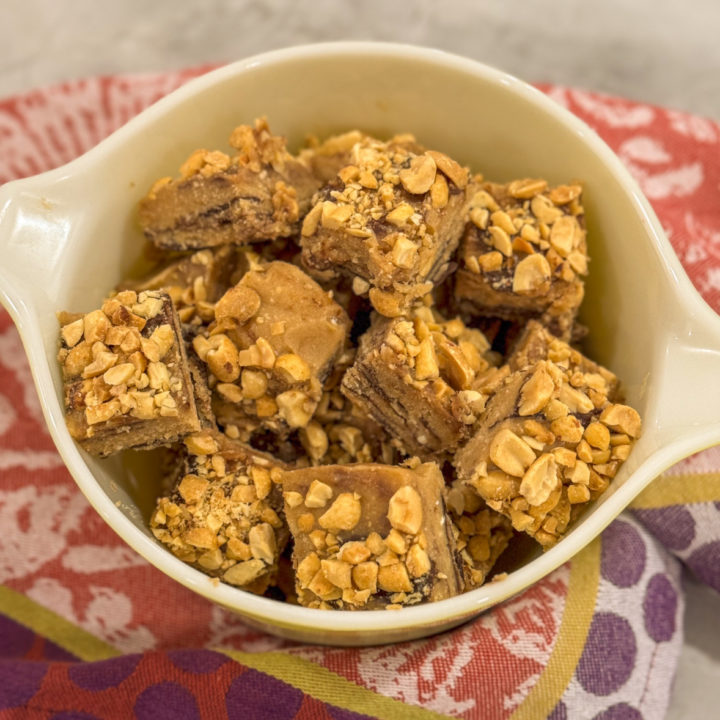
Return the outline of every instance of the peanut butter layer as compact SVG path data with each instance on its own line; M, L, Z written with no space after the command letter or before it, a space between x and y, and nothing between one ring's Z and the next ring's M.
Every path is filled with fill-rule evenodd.
M632 407L612 402L613 376L608 372L584 372L568 357L543 360L511 374L490 400L471 440L456 454L454 463L460 482L474 488L492 509L510 518L514 529L528 533L546 548L552 546L566 531L570 522L579 514L580 508L603 493L629 454L641 428L640 416Z
M281 475L280 464L272 458L233 441L216 432L205 431L185 437L182 461L183 468L178 482L169 494L159 498L150 523L153 534L179 558L211 576L254 593L263 593L273 581L278 568L278 559L288 539L288 530L282 518L282 502L279 482Z
M344 274L354 278L353 289L358 294L368 294L375 309L383 315L394 317L403 313L415 299L424 295L448 272L450 259L457 246L465 222L467 171L444 154L432 151L416 153L406 144L394 142L383 143L367 137L353 146L349 164L340 170L337 176L314 197L313 207L303 221L301 242L303 263L310 269Z
M229 244L239 245L290 236L299 230L301 217L307 212L312 194L320 187L307 164L287 152L284 138L272 135L265 120L260 118L253 127L242 125L234 129L229 142L237 153L231 156L219 151L196 150L183 165L178 179L166 178L157 181L140 205L140 223L147 238L159 247L177 250L197 249Z
M583 278L587 273L588 260L583 209L581 203L581 186L565 185L549 188L545 180L523 179L504 185L485 183L470 201L470 220L464 233L459 252L460 265L455 278L455 295L463 311L515 321L538 318L562 339L570 339L574 319L584 294Z
M444 482L438 466L430 462L413 469L380 465L327 466L290 471L283 475L285 512L295 544L293 559L299 603L306 606L330 609L393 609L454 596L463 590L453 534L442 497Z
M486 339L480 332L466 327L459 318L446 321L427 307L417 310L411 319L376 318L371 328L361 339L356 361L344 376L341 388L343 393L385 429L390 436L396 439L407 453L425 457L435 454L450 453L469 437L472 425L484 408L487 395L482 385L488 371L492 372L488 359L492 359Z
M105 301L102 308L81 316L61 314L61 348L58 355L64 378L66 421L71 435L91 454L105 456L129 448L145 449L172 442L201 427L177 315L169 295L160 291L148 291L138 294L133 291L124 291Z
M489 576L496 562L507 546L513 534L510 520L496 511L492 510L471 486L456 483L448 490L446 503L449 510L463 571L466 591L481 586Z
M213 305L230 285L230 278L236 266L235 248L223 247L214 250L206 249L166 263L139 280L126 280L119 286L120 290L127 289L139 292L146 290L163 290L169 294L173 301L181 323L203 324L213 320Z
M213 407L220 423L237 427L242 438L260 427L280 433L307 426L321 397L323 383L345 347L350 322L343 309L316 283L298 268L283 262L273 262L250 271L215 304L215 319L205 334L194 337L193 346L198 355L207 365L215 399Z

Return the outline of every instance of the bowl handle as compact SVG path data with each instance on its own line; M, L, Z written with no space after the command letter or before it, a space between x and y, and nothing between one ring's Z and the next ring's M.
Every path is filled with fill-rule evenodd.
M656 396L650 400L656 404L652 416L658 418L656 427L653 431L659 447L669 451L671 445L678 459L720 443L720 317L698 297L698 302L692 315L680 318L669 333Z
M63 251L67 245L70 229L64 201L51 199L45 192L54 188L46 182L35 183L43 175L32 178L10 182L0 187L0 301L5 305L16 320L34 304L34 300L40 296L52 296L58 281L56 269L62 260Z

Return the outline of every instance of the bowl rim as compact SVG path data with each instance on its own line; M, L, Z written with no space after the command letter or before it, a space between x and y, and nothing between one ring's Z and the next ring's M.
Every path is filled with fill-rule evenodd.
M266 624L281 628L324 631L331 641L333 633L350 634L402 630L438 625L471 616L520 592L566 562L593 540L651 480L680 458L720 440L720 426L706 429L691 438L684 438L651 452L598 511L588 516L557 545L503 579L445 600L409 607L391 613L382 611L326 611L285 604L278 618L278 602L223 583L182 562L133 523L100 486L65 427L56 423L49 408L57 403L39 333L32 325L33 312L20 295L0 287L0 297L19 329L28 357L47 423L58 450L78 486L93 507L119 536L155 567L183 585L213 601ZM631 201L666 274L674 280L671 291L690 313L699 318L718 318L693 287L651 207L627 169L604 141L581 119L528 83L482 62L433 48L386 42L342 41L292 46L244 58L196 77L148 107L83 155L58 168L36 176L8 183L1 190L0 200L34 184L39 188L75 174L90 173L104 155L202 89L260 66L277 66L298 60L358 56L428 62L476 77L480 81L498 84L552 118L580 138L610 172Z

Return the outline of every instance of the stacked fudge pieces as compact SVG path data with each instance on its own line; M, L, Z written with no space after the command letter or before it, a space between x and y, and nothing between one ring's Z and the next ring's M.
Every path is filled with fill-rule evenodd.
M232 131L231 152L196 150L181 167L179 177L158 180L140 204L140 223L157 264L149 276L123 281L96 310L83 314L61 313L60 352L68 430L87 452L103 457L125 450L170 449L171 462L149 526L157 539L179 558L214 578L246 590L321 609L393 609L447 598L485 583L514 536L525 533L547 549L560 539L583 509L608 487L641 431L640 416L622 401L618 379L569 344L583 333L575 321L589 264L580 184L551 187L542 179L519 179L507 184L487 183L441 151L425 149L409 134L382 141L356 130L311 144L296 155L260 120Z

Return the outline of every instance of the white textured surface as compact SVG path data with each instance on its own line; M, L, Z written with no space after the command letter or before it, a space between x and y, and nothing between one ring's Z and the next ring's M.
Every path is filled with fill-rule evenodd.
M339 0L212 0L184 4L171 0L122 0L74 0L69 4L52 0L3 0L0 11L0 95L63 79L98 73L170 69L197 63L229 61L277 47L308 42L351 38L399 41L429 45L473 57L530 80L572 84L720 118L720 4L715 0L604 0L600 3L577 0L526 0L520 3L503 0L362 0L352 3Z
M464 0L363 0L353 3L330 0L208 0L191 4L168 0L123 0L119 2L75 0L70 4L49 0L2 0L0 14L0 97L63 80L100 73L164 70L206 63L222 63L267 50L300 43L351 38L398 41L432 46L476 58L531 81L546 81L578 86L702 114L720 120L720 3L715 0L606 0L602 2L534 0L521 2ZM720 596L687 579L686 643L676 680L669 720L692 720L717 716L720 700Z

